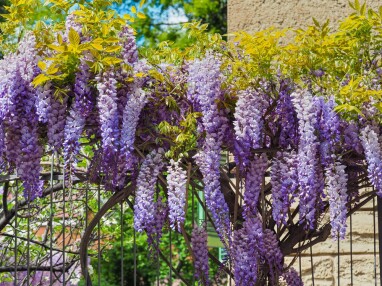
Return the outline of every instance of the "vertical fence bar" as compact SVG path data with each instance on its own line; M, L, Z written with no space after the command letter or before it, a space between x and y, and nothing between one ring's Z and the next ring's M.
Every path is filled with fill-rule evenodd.
M353 256L352 251L353 253L353 249L352 242L353 244L352 233L352 215L350 215L350 264L351 280L351 285L353 285Z
M337 267L338 269L337 278L338 282L338 286L340 286L340 238L338 233L337 238L337 249L338 263Z
M30 193L28 190L27 199L27 206L28 210L27 215L27 281L27 286L31 285L30 284L30 245Z
M310 245L310 254L311 270L312 282L312 286L316 285L315 284L314 275L314 268L313 257L312 248Z
M172 235L171 226L169 229L169 241L170 247L169 252L170 250L169 257L169 262L170 266L169 269L170 267L169 276L169 285L172 286Z
M301 258L301 253L300 251L298 255L299 257L299 275L301 278L302 274L302 266L301 261L302 263ZM299 241L298 246L300 250L300 245L301 245Z
M133 248L134 254L134 286L138 285L137 284L137 253L136 236L136 231L134 227L133 228L133 240L134 246L133 244L134 250Z
M50 233L49 246L50 247L49 252L49 262L50 266L49 275L49 285L52 286L53 284L53 248L52 250L53 244L53 183L54 163L54 153L52 153L51 161L50 180L50 185L51 191L50 189L49 204L50 208L49 229Z
M97 258L97 262L98 280L98 285L100 286L101 284L101 253L100 234L100 222L98 222L97 225L97 251L98 249ZM101 188L100 184L98 184L97 193L97 212L99 212L101 208Z
M382 199L379 197L377 197L378 218L378 235L379 253L379 271L380 285L382 285L382 244Z
M65 210L66 204L66 197L65 174L65 166L63 169L63 190L62 195L63 193L63 197L62 204L63 202L62 211L62 217L63 221L62 226L63 224L62 237L63 235L62 244L62 268L63 266L62 273L63 284L64 286L66 285L65 278L66 280L65 273L65 258L66 260L65 253L65 242L66 236L65 238L66 232L65 234L66 228L66 220L65 222L66 216L66 208Z
M15 242L14 257L15 269L14 274L15 272L14 279L14 286L16 286L18 285L17 276L17 264L18 266L17 259L18 255L17 254L17 238L18 234L17 230L18 226L17 220L18 204L18 181L16 178L15 185L16 183L15 194L15 226L14 230L15 238Z
M375 218L376 214L375 196L373 196L373 235L374 253L374 274L375 286L377 286L377 277L376 254L376 216Z
M124 255L123 242L124 238L123 227L123 202L121 202L120 210L121 230L121 238L120 242L121 252L121 286L125 285L124 284Z
M195 219L195 198L194 189L195 188L191 187L192 201L192 226L193 228L196 222ZM192 267L193 271L192 279L192 283L191 285L195 286L195 267ZM189 254L192 255L192 253Z
M85 198L85 229L87 229L88 225L88 219L89 214L88 212L89 190L89 185L88 178L86 183ZM85 251L86 261L86 265L88 269L88 251L87 246ZM86 275L85 278L85 285L88 285L89 281L88 282L89 275Z

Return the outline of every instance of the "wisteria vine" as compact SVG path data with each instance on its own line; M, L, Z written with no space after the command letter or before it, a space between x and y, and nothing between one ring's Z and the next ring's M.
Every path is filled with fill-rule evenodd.
M378 112L378 102L374 99L362 106L365 114L348 117L340 113L344 101L316 82L327 75L323 69L313 70L297 79L278 68L275 74L258 76L255 69L243 73L237 62L249 60L240 47L210 45L208 50L175 60L142 59L139 55L132 28L127 25L116 25L109 40L94 38L72 13L67 18L64 31L55 32L56 40L43 49L32 33L26 33L21 39L16 51L7 53L0 63L0 166L3 173L16 172L22 181L26 200L42 197L43 187L40 175L44 171L40 159L53 154L62 154L65 170L85 172L92 182L103 184L107 191L119 192L128 186L134 186L134 228L139 232L147 232L149 244L159 251L164 229L170 228L182 234L190 245L197 278L205 285L210 285L208 228L214 227L229 258L220 266L235 279L236 285L276 285L281 278L289 285L303 285L296 271L284 262L284 257L297 252L304 239L310 239L327 226L334 239L345 237L347 216L359 193L353 191L362 182L362 187L374 187L377 195L382 196L382 160L381 121ZM193 221L192 235L187 234L187 214L194 205L187 202L200 194L195 189L202 192L205 200L196 203L204 211L207 222L201 226ZM78 49L69 57L63 56L67 65L60 66L51 59L68 51L74 46ZM347 75L346 80L338 81L341 91L353 83ZM370 95L379 94L380 85L373 83ZM322 218L328 210L331 221L324 227ZM378 83L380 73L371 81Z

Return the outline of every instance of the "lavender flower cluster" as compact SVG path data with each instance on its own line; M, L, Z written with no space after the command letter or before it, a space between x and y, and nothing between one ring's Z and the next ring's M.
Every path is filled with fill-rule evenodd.
M199 152L195 157L195 159L203 176L204 190L207 207L211 212L215 223L217 227L217 231L222 241L227 241L230 237L230 227L228 206L220 189L220 155L224 137L228 126L227 124L228 120L223 111L218 109L217 100L221 100L223 95L221 90L222 74L220 70L221 64L216 55L208 52L202 60L196 60L188 66L188 81L189 85L187 95L189 100L194 104L195 108L203 113L202 122L206 135Z
M194 260L195 273L195 277L203 281L203 285L210 285L209 278L208 252L207 243L207 233L205 227L200 227L195 225L192 232L191 240L191 244L193 252Z
M175 162L174 160L171 160L168 169L167 181L168 185L168 194L169 214L169 218L172 229L180 229L181 224L183 224L185 220L185 210L184 210L186 198L186 188L187 178L186 171L182 169L179 161Z
M368 125L361 130L361 135L362 145L365 151L365 155L368 166L367 168L370 181L376 190L379 196L382 196L382 144L379 139L378 132L373 127Z
M318 161L319 149L319 145L317 136L315 132L316 128L318 113L319 109L315 103L315 98L307 91L296 91L291 94L293 104L296 110L299 124L299 137L300 135L298 150L298 177L300 189L300 220L305 222L308 228L314 229L315 225L318 208L324 186L322 170Z
M257 214L257 210L258 200L262 187L264 187L263 183L265 172L268 166L268 160L266 155L262 154L260 157L255 156L248 167L248 170L246 174L245 181L244 204L244 210L243 214L244 218L248 218L253 217Z
M338 237L344 240L346 232L347 206L346 206L348 198L347 191L347 175L345 172L346 167L338 162L334 162L332 165L327 168L326 173L327 185L329 201L330 211L331 233L333 238L335 239Z
M271 177L272 191L272 212L273 218L279 226L281 224L287 225L288 211L294 200L296 196L298 185L298 180L297 165L298 161L296 152L292 150L291 152L278 152L272 162L271 172L270 173Z
M260 219L256 217L252 217L245 221L242 228L234 231L234 238L231 251L231 255L234 265L234 273L236 285L254 285L257 281L260 264L261 254L262 249L264 249L264 235Z
M245 166L249 164L249 160L248 155L250 148L258 148L261 146L263 123L264 125L263 118L264 108L266 107L267 103L264 98L264 94L256 90L251 89L247 89L239 92L234 115L235 119L233 123L236 137L236 147L237 153L240 159L238 161L242 163Z
M288 286L302 286L304 285L301 279L301 278L297 272L292 266L290 269L283 274L283 277Z
M164 150L160 148L157 150L155 149L148 154L143 162L138 176L137 183L136 195L134 207L134 226L137 231L141 232L145 230L151 233L151 229L155 223L156 209L155 205L154 198L156 187L157 178L161 171L164 166L163 157Z

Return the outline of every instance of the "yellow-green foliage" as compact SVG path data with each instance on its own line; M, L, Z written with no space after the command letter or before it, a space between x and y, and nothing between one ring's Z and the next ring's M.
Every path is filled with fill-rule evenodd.
M355 12L339 23L336 29L331 30L328 22L322 24L314 20L314 25L301 29L294 30L290 29L279 30L272 28L252 34L240 32L230 36L231 40L226 43L219 34L209 34L205 32L207 26L196 22L184 25L194 42L192 46L181 49L172 47L170 43L163 42L154 50L146 51L142 55L154 66L162 62L180 65L196 57L201 57L207 50L213 50L221 55L226 76L224 87L231 91L223 104L229 108L234 105L236 91L244 89L249 86L260 87L259 83L264 80L277 82L278 77L289 78L302 87L312 89L315 93L329 97L334 96L338 105L336 109L347 117L354 118L362 114L365 103L370 102L382 113L381 77L377 75L377 68L382 66L382 6L377 12L367 8L366 4L360 5L358 0L350 4ZM48 26L47 22L37 20L31 23L31 15L42 6L39 1L25 0L12 0L12 5L6 9L10 12L5 16L9 21L1 26L3 34L2 50L11 50L12 45L20 38L25 30L32 29L37 37L39 51L46 59L38 65L44 72L33 81L36 86L52 79L58 83L73 80L73 74L77 70L80 59L90 52L93 56L90 65L93 71L97 73L109 66L120 65L121 61L117 56L121 49L118 36L121 27L134 21L134 17L145 18L134 6L131 14L121 18L114 11L106 8L114 1L96 0L92 1L56 0L48 0L43 4L51 9L53 22ZM80 43L78 33L72 29L69 33L69 42L65 42L56 32L64 29L64 18L75 3L79 4L74 12L83 26L82 34L92 40L86 43ZM166 79L161 73L154 70L149 74L158 81L167 84ZM270 96L278 97L276 93Z

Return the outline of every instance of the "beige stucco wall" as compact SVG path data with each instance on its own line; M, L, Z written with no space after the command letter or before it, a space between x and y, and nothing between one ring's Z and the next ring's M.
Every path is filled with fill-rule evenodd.
M352 11L348 4L348 0L228 0L228 31L231 32L242 30L249 32L260 30L271 26L280 27L302 27L308 24L313 24L312 17L315 17L319 22L323 22L328 18L331 23L335 23L338 19L343 18L350 14ZM375 9L382 5L382 0L367 0L368 7Z
M328 18L334 27L336 21L349 15L352 11L348 4L348 0L228 0L228 32L234 32L240 30L251 32L257 31L272 26L280 28L291 27L302 27L313 24L312 16L322 23ZM376 237L376 246L377 256L374 255L374 241L373 206L370 202L363 210L356 213L353 217L353 284L362 286L375 285L375 279L374 268L377 267L377 277L379 286L378 243L378 237ZM337 243L330 240L313 247L313 261L315 277L315 285L326 286L337 286L338 266L338 259L340 259L340 285L351 285L350 280L350 240L348 234L345 240L340 242L340 256L337 255ZM312 285L310 252L306 250L301 259L302 277L305 285ZM367 0L368 7L375 9L382 5L382 0ZM299 267L298 259L294 265L298 271Z
M331 239L316 245L312 247L313 259L313 266L315 285L326 286L338 286L338 261L340 266L340 286L364 286L379 285L379 273L378 226L377 211L373 212L373 205L372 201L363 208L352 216L352 243L350 243L350 219L347 220L348 230L345 240L340 240L339 251L340 255L338 255L338 242ZM302 277L305 285L313 285L312 281L311 260L310 251L308 250L301 254L301 261ZM350 265L351 258L353 262L353 284L351 284L351 269ZM298 258L294 264L296 270L300 269L299 260ZM376 228L375 241L375 253L374 250L374 227ZM293 257L288 257L285 262L290 262ZM352 244L352 258L350 248ZM374 270L376 266L376 278ZM375 216L375 226L374 223L374 214ZM377 285L374 281L378 281Z

